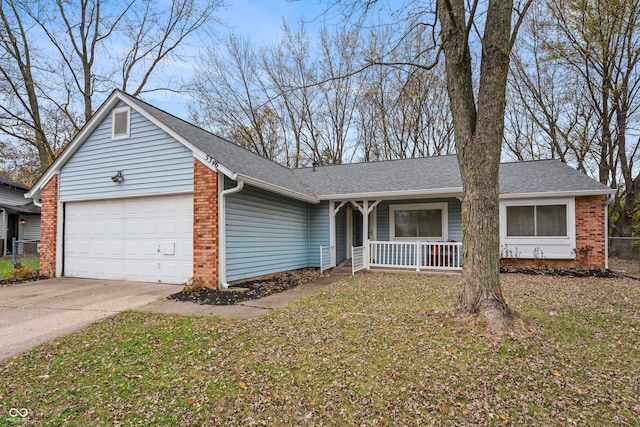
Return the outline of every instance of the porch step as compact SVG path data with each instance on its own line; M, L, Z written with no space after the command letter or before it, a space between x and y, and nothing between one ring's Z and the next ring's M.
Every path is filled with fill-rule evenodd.
M338 266L329 270L329 274L332 276L345 277L351 276L352 272L351 266Z

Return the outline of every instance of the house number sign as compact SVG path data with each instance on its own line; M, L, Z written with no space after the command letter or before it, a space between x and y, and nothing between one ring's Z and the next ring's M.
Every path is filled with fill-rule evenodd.
M210 164L217 168L219 164L219 162L209 155L206 155L205 157L205 161L206 161Z

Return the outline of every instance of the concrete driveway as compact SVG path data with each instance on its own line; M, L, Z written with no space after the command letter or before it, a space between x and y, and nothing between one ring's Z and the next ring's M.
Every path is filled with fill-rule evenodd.
M72 332L93 322L113 315L124 310L136 309L180 291L183 286L166 284L69 278L58 278L0 288L0 361L13 355L62 335Z

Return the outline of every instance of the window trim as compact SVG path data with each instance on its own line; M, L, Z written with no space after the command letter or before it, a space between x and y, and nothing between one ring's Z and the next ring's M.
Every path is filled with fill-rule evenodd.
M501 200L499 212L500 218L500 244L503 249L505 247L518 252L518 257L527 259L535 258L533 251L536 247L544 254L544 258L555 259L575 259L575 254L571 253L576 246L576 240L575 197L563 198L547 198L533 199L535 198ZM544 206L547 205L566 205L567 236L507 236L507 219L506 215L507 207L512 206Z
M448 241L448 202L439 202L437 203L423 203L401 204L393 204L389 205L389 237L391 241ZM395 212L399 210L438 210L438 209L442 211L442 230L443 236L423 237L395 237Z
M130 107L126 106L127 107L123 107L115 108L112 112L111 118L112 130L112 140L116 140L129 138L130 134L131 116ZM127 126L126 133L115 135L115 124L116 120L115 119L116 115L125 112L127 117L126 122Z

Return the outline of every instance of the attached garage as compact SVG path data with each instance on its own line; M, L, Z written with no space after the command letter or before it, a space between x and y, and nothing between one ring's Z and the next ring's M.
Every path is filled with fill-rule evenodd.
M169 196L128 198L64 203L64 242L63 275L73 277L172 283L184 283L186 278L193 276L193 194L184 194Z

